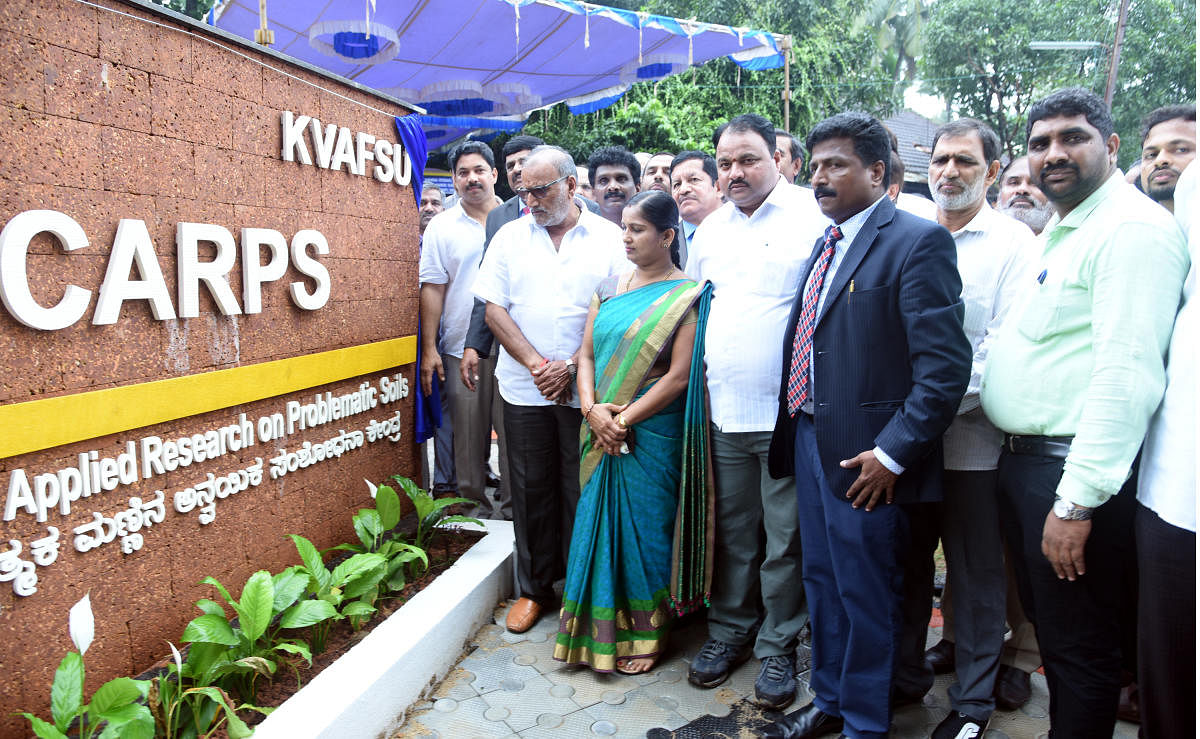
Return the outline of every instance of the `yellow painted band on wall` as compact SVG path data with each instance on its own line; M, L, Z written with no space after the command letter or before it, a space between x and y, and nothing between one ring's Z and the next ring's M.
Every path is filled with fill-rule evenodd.
M91 439L256 401L412 363L416 357L416 336L409 336L356 346L185 376L0 406L0 459L83 440Z

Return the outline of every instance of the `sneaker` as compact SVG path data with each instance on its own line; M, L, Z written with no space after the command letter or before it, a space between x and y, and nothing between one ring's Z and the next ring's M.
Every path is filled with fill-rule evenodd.
M782 711L794 701L797 688L796 671L796 663L793 655L777 655L763 658L760 674L755 683L755 702L761 706Z
M709 638L690 663L688 673L688 681L694 685L704 688L712 688L718 686L727 679L731 671L749 658L751 651L748 646L739 646Z
M989 722L986 720L981 722L960 712L953 711L935 728L930 739L977 739L982 736Z

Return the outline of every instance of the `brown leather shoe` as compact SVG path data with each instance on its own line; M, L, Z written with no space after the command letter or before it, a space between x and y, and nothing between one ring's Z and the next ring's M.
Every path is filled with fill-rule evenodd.
M536 623L542 612L542 607L536 602L528 598L522 597L516 601L509 611L506 618L506 627L509 632L516 633L523 633L527 631Z

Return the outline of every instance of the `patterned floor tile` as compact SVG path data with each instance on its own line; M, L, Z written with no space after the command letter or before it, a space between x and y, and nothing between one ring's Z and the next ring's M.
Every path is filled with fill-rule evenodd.
M556 724L552 721L544 718L545 714L539 718L538 724L526 730L520 732L519 736L525 739L565 739L591 736L591 728L597 719L584 709L580 709L562 718L560 723Z
M663 727L673 730L688 723L686 719L671 708L672 703L668 700L659 700L660 696L649 695L644 687L625 692L625 700L619 704L597 703L587 708L587 712L599 721L607 721L616 727L615 737L644 737L649 730L656 727Z
M550 691L555 686L545 676L537 675L522 682L506 680L500 689L481 696L489 707L504 710L506 714L503 720L513 732L523 732L540 724L547 729L554 728L562 723L565 717L578 711L580 707L569 697L559 697ZM556 717L558 721L538 719L543 716Z
M483 714L489 707L481 696L460 702L450 699L440 699L431 709L412 716L394 736L398 739L417 739L421 737L437 737L441 739L472 739L476 737L509 737L514 733L510 726L502 721L488 721Z
M489 693L500 688L503 681L508 680L527 681L540 675L534 667L519 665L513 662L518 655L510 645L487 652L478 650L461 661L459 667L472 673L474 678L471 682L471 687L480 695Z
M572 666L546 674L545 677L555 684L569 686L575 690L571 699L582 708L586 708L601 701L603 694L607 691L627 692L638 687L638 682L631 677L615 674L598 673L584 667Z

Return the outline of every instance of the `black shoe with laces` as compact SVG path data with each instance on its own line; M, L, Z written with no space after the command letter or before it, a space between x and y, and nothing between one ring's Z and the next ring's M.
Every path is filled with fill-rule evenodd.
M761 706L782 711L794 701L797 688L795 657L791 655L777 655L763 658L760 674L755 683L755 702Z
M739 646L709 638L690 663L688 673L688 681L694 685L704 688L716 687L727 679L731 671L749 658L751 651L749 646Z

